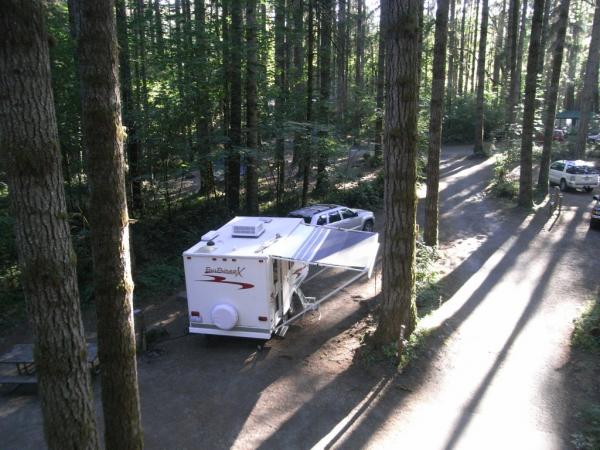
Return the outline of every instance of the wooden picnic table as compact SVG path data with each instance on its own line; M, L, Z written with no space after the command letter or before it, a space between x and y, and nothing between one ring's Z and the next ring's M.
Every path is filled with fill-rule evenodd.
M0 384L33 384L37 383L37 378L35 375L35 364L33 354L33 344L17 344L8 352L0 356L0 364L12 365L16 366L18 375L0 375ZM98 367L97 345L93 343L87 343L87 361L92 371L96 371Z

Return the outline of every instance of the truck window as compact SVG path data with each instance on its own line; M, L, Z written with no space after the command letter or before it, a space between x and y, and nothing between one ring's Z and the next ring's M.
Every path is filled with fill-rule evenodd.
M330 213L329 216L329 224L334 223L341 220L339 212L335 211L337 212Z
M352 211L349 210L349 209L346 209L342 210L342 218L345 219L346 219L358 216L357 215L357 214Z
M323 215L318 218L316 225L325 225L327 223L326 216Z

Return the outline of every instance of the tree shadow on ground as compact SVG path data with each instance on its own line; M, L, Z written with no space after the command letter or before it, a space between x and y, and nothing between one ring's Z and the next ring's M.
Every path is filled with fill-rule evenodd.
M428 350L427 359L420 358L409 368L405 374L392 376L391 385L409 385L412 391L418 390L423 380L427 379L432 366L447 341L484 300L487 293L507 272L525 250L529 239L541 229L544 220L532 220L532 221L495 267L490 272L480 286L456 312L449 317L425 339L423 347ZM543 276L542 281L536 289L497 358L462 414L445 447L447 449L454 448L470 420L473 411L479 403L515 341L528 322L536 313L542 301L547 282L561 262L559 258L551 261ZM361 448L369 444L369 439L395 411L399 409L410 394L398 394L392 390L388 390L375 401L370 411L361 419L360 424L344 437L344 443L350 443L355 448ZM573 231L577 221L574 219L568 230Z
M356 363L317 392L263 443L260 448L279 448L283 445L293 445L288 436L294 436L300 430L305 430L305 441L295 444L305 448L319 443L319 447L328 448L338 443L350 445L354 448L361 448L368 444L370 437L389 417L392 412L401 406L407 395L404 385L408 382L412 390L418 389L422 379L426 378L425 373L431 369L430 362L441 349L444 343L460 326L484 300L490 289L501 280L522 253L526 251L529 242L545 224L543 217L534 217L481 284L461 307L438 328L425 345L432 353L428 361L421 361L405 375L398 375L392 372L387 372L369 383L365 389L368 393L351 405L346 400L343 407L336 407L344 393L338 387L346 383L346 379L352 379L357 370ZM532 305L527 309L506 346L506 351L537 308L536 303L532 301ZM359 421L357 427L352 426Z

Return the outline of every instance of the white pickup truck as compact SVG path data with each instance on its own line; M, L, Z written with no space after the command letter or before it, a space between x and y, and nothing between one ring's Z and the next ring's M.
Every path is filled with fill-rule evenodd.
M550 184L559 185L562 191L566 191L568 188L577 189L582 189L587 192L591 192L594 188L598 186L600 181L599 179L600 173L593 163L580 160L559 160L551 164L549 172L549 180Z
M373 231L374 225L374 213L366 210L349 208L344 206L329 204L315 204L290 212L287 217L296 218L302 218L307 224L332 227L342 229L347 229L369 231Z

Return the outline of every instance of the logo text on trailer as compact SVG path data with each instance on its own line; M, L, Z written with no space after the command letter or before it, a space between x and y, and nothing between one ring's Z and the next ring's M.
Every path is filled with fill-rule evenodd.
M234 269L229 269L218 267L216 268L208 267L209 266L205 267L205 274L226 274L233 275L237 277L241 277L243 276L243 272L245 269L245 267L238 267Z

